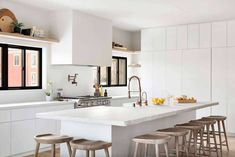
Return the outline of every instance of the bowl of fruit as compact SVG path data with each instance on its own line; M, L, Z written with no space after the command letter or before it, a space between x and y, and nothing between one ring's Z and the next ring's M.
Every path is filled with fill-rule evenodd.
M155 105L160 105L164 104L165 100L164 98L152 98L152 103Z

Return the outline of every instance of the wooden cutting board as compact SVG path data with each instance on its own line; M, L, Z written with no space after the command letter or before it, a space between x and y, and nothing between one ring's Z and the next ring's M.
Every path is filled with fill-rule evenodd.
M5 9L0 9L0 32L7 32L11 33L13 31L12 29L12 25L11 27L12 22L16 21L16 18L14 14L8 9L4 8Z

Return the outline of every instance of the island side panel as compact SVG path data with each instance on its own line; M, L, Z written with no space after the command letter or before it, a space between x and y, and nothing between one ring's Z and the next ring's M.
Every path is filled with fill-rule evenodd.
M178 114L173 116L155 120L151 121L144 122L136 125L133 125L125 127L116 126L112 126L112 157L129 157L133 156L134 146L134 142L133 144L132 139L136 136L143 134L149 133L155 131L155 130L169 127L173 127L176 124L183 123L187 122L196 118L196 111L189 111L191 112L186 112ZM141 150L139 151L138 152L138 157L142 157L145 155L140 153L145 151L143 151L143 146L142 146L138 148ZM150 155L154 155L154 149L151 145L149 148L149 153Z
M69 121L61 121L61 129L60 134L62 135L66 135L74 137L74 139L78 139L82 138L94 140L101 140L111 142L112 140L112 130L111 132L112 127L109 125L103 125L88 123L84 123ZM62 143L61 148L61 157L68 157L68 150L66 145ZM96 157L104 157L105 154L103 150L98 150L100 151L96 151ZM85 151L81 151L77 150L76 157L84 157L85 155ZM109 150L111 155L111 147Z

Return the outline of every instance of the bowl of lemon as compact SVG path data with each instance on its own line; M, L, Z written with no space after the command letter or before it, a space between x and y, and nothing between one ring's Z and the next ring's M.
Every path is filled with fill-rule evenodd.
M165 101L165 99L163 98L152 98L152 103L155 105L163 105Z

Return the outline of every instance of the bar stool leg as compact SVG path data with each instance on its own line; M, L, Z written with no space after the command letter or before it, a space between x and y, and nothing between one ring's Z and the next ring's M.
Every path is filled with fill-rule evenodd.
M109 157L109 152L108 148L103 149L105 150L105 153L106 157Z
M86 157L89 157L89 150L86 150Z
M71 157L75 157L76 153L76 149L74 148L72 149L72 153Z
M148 145L149 144L145 144L144 153L144 157L147 157Z
M179 139L176 135L175 139L176 153L176 157L179 157Z
M203 139L204 130L203 128L200 132L200 140L201 138L200 145L200 149L199 149L201 152L201 148L204 156L205 154L204 142Z
M166 156L167 157L169 157L168 146L168 144L166 142L164 145Z
M211 125L212 131L214 142L215 147L216 151L217 157L219 157L218 151L216 138L215 133L214 124Z
M38 157L39 150L40 146L40 143L37 143L36 146L36 148L34 157Z
M159 154L159 148L158 144L155 144L155 149L156 157L160 157Z
M227 151L229 151L229 147L228 143L226 130L225 125L223 120L222 122L223 130L225 138L227 149Z
M210 137L210 131L209 133L210 126L208 125L206 125L207 138L207 142L208 152L209 156L211 156L211 150Z
M222 144L221 131L220 121L217 121L218 128L219 138L220 151L221 157L222 157Z
M198 132L196 131L193 132L194 142L194 157L198 156L197 155L197 142Z
M71 157L72 153L71 151L71 147L69 142L65 143L67 144L68 151L69 153L69 157Z
M135 144L134 157L137 157L137 154L139 143L135 143Z
M91 150L91 157L95 157L95 150Z
M55 144L52 144L51 147L51 157L55 157Z
M191 142L193 134L192 132L194 131L190 131L189 139L188 144L188 149L187 147L188 151L189 152L190 152L191 144Z
M187 157L189 156L187 145L186 142L187 144L186 134L184 137L183 135L183 140L182 144L183 146L183 150L184 150Z

